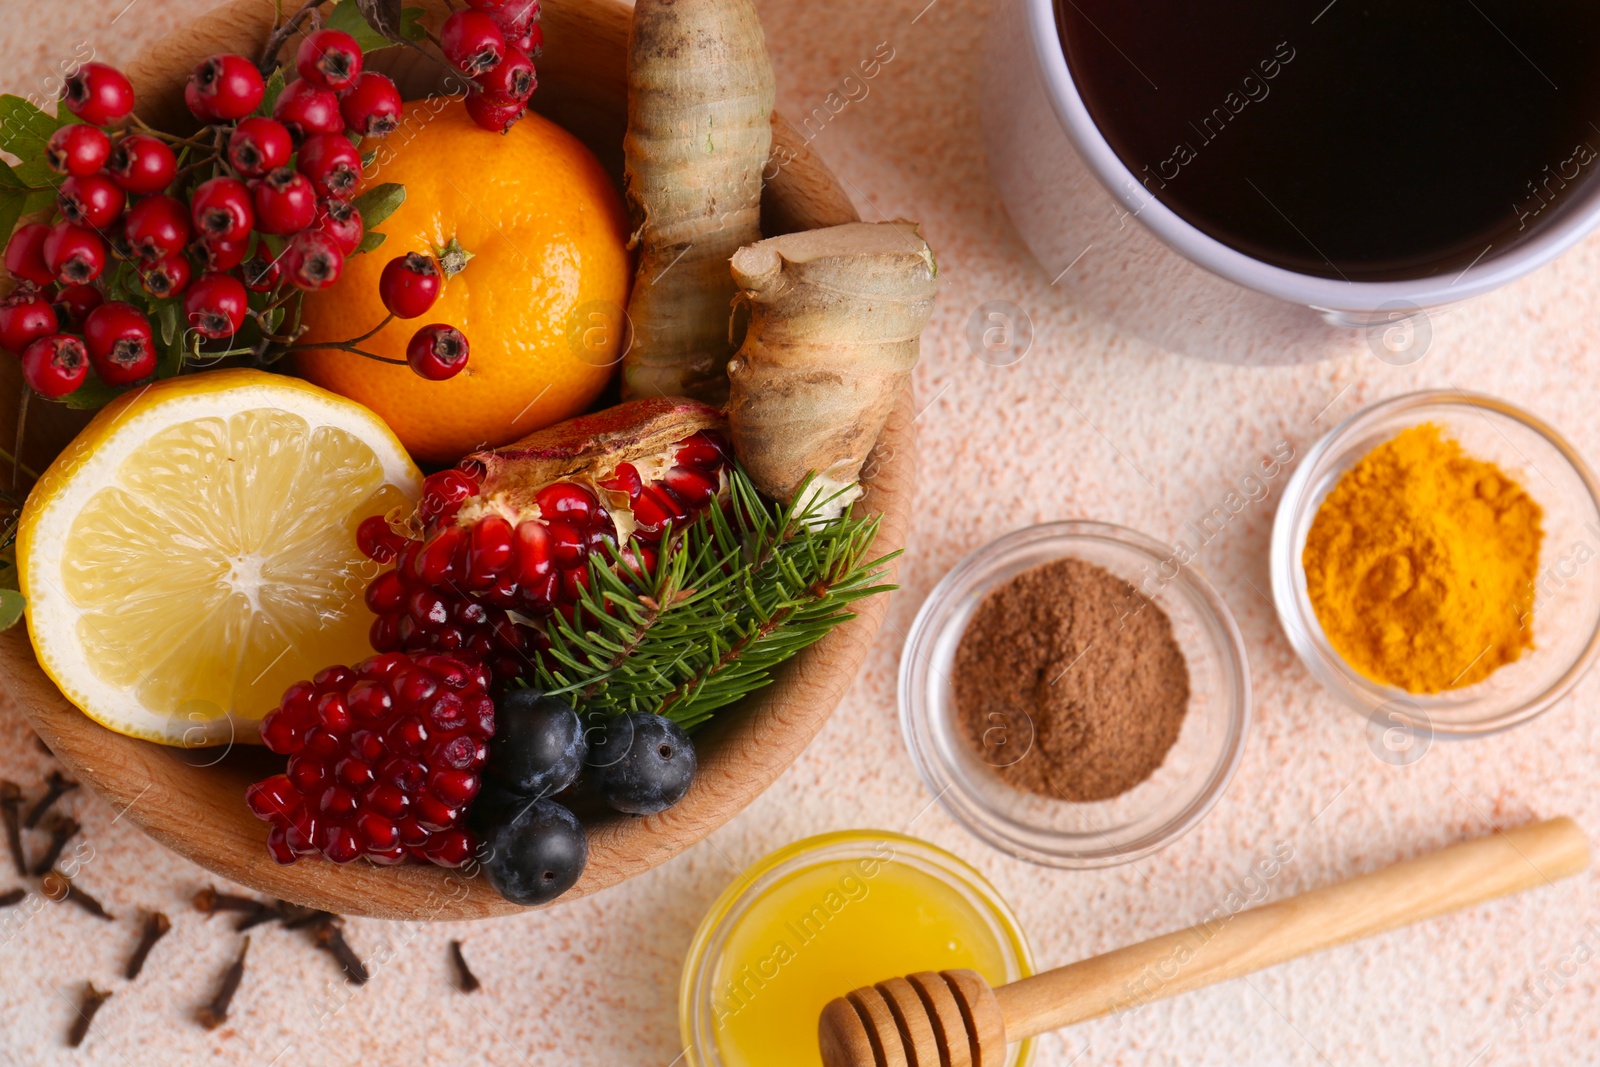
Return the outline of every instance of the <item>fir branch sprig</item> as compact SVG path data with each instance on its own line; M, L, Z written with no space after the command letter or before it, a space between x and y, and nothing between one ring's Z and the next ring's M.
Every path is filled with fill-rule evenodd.
M731 508L712 508L683 532L671 534L653 572L639 579L608 563L591 560L589 588L583 593L576 623L558 619L548 632L552 647L528 681L547 692L568 695L584 712L662 714L691 730L717 711L769 683L777 666L852 617L851 603L895 587L881 582L893 553L866 561L879 527L878 518L822 520L829 498L814 500L799 508L766 502L737 465L730 476ZM809 495L803 487L795 499L804 502Z

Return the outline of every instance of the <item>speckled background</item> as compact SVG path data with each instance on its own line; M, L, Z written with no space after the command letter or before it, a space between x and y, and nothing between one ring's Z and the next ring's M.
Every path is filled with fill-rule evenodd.
M1524 405L1561 428L1587 456L1600 461L1596 355L1600 236L1512 288L1434 319L1431 350L1405 369L1363 354L1298 368L1254 369L1207 364L1149 348L1126 325L1075 306L1031 260L996 201L979 143L977 96L985 0L759 2L778 70L780 106L794 114L820 103L852 68L886 43L894 58L815 140L868 216L920 218L942 265L943 289L917 376L922 459L918 516L890 619L858 682L818 740L760 801L680 859L597 898L520 919L424 928L355 920L349 936L364 953L393 955L365 988L351 988L296 933L260 932L229 1025L209 1034L191 1022L233 953L233 937L186 908L207 872L162 850L91 795L70 800L95 854L79 877L119 918L107 925L62 905L0 914L0 1063L171 1064L519 1063L667 1067L680 1055L675 998L682 956L703 911L737 871L779 845L826 830L866 825L908 830L951 849L985 871L1021 915L1043 964L1064 962L1196 921L1237 885L1251 862L1282 840L1296 853L1271 886L1275 895L1311 887L1501 825L1564 812L1600 834L1598 674L1539 720L1498 738L1436 745L1410 768L1389 767L1370 752L1363 720L1335 703L1294 659L1266 599L1269 530L1278 492L1245 512L1202 552L1201 562L1234 610L1249 649L1258 716L1241 769L1215 811L1187 838L1143 862L1093 874L1050 871L1001 857L957 828L927 797L902 746L895 717L895 676L903 634L932 584L963 556L1001 533L1044 520L1089 516L1171 538L1220 499L1281 439L1302 454L1330 425L1374 400L1427 386L1469 386ZM1591 875L1372 940L1043 1040L1039 1064L1576 1064L1600 1058L1600 875ZM115 63L206 5L206 0L0 0L0 91L41 95L56 64L88 47ZM1026 357L1001 368L979 361L964 338L974 308L998 299L1026 310L1035 335ZM34 785L50 766L15 711L0 708L0 775ZM118 978L141 907L162 907L177 923L135 984ZM63 1048L83 980L114 990L82 1050ZM451 989L445 944L460 937L486 988L472 998ZM1116 273L1120 264L1088 256L1078 270ZM1116 314L1139 315L1132 298Z

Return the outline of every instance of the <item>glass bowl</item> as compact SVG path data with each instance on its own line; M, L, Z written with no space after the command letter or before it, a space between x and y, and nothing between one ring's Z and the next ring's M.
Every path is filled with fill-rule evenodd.
M679 994L680 1031L688 1067L733 1067L718 1036L727 1019L774 995L787 998L780 1006L768 1009L787 1031L762 1030L766 1064L822 1063L815 1036L817 1019L827 1002L854 989L925 969L946 969L947 964L937 964L939 945L920 965L908 957L896 957L910 966L886 974L874 960L885 947L873 944L874 930L861 931L859 923L830 930L829 926L877 887L891 891L895 877L882 881L888 862L906 865L902 875L934 887L947 898L937 906L918 903L898 909L936 940L950 934L937 920L957 910L992 959L981 971L992 985L1007 984L1034 973L1033 955L1020 923L1000 895L980 873L950 853L919 839L888 831L854 830L817 835L775 851L744 871L714 902L699 926L686 957ZM786 966L818 950L830 953L810 966L806 978L827 976L822 988L782 989ZM1035 1043L1029 1040L1010 1045L1003 1067L1025 1067L1032 1062ZM735 967L747 947L772 952L753 966ZM791 897L792 913L760 907L775 898L778 904ZM787 920L769 940L760 936L779 919ZM779 940L794 950L787 955L775 951ZM810 1057L799 1050L804 1041L816 1052ZM752 1019L746 1024L759 1029L764 1023Z
M972 833L1005 853L1043 865L1067 868L1097 868L1135 860L1170 844L1194 826L1219 798L1240 762L1252 713L1250 676L1241 636L1228 608L1197 566L1177 563L1175 549L1127 528L1096 522L1074 521L1038 525L1004 536L968 556L935 587L914 621L899 664L899 705L902 730L918 772L940 804ZM970 744L957 724L950 675L959 641L974 611L989 592L1023 570L1065 557L1077 557L1123 578L1167 614L1189 670L1190 701L1181 732L1161 767L1145 782L1110 800L1078 804L1013 788ZM1018 738L1018 758L1025 758L1033 738Z
M1333 429L1309 451L1287 485L1274 522L1270 564L1276 612L1293 648L1312 674L1345 703L1368 717L1369 722L1425 735L1483 735L1525 722L1549 708L1572 688L1594 660L1600 645L1600 564L1600 490L1594 475L1568 442L1544 422L1496 398L1453 390L1416 392L1372 405ZM1544 535L1533 615L1535 647L1475 685L1433 694L1415 694L1368 679L1349 666L1330 644L1312 608L1301 556L1317 510L1343 474L1373 449L1409 427L1431 422L1472 456L1495 464L1520 483L1543 510Z

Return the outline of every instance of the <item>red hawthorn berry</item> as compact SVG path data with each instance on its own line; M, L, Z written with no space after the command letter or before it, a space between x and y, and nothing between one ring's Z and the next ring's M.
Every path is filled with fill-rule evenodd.
M506 43L504 35L491 17L483 12L469 9L455 12L447 18L440 31L440 45L447 61L463 73L472 76L486 72L499 63L505 54Z
M242 178L257 178L288 164L294 151L294 144L288 128L276 120L259 116L244 119L230 135L227 152L230 165Z
M527 36L539 20L541 14L539 0L504 0L489 8L486 12L501 30L508 41L519 41Z
M179 200L170 196L158 195L148 197L138 202L127 214L123 235L134 258L148 263L179 253L188 242L191 234L189 209Z
M217 339L233 336L243 326L248 310L248 295L241 281L226 274L209 273L201 276L185 291L183 301L185 318L190 326L206 338Z
M282 258L284 274L292 285L304 291L315 291L327 288L337 282L343 268L345 257L331 236L316 230L303 230L292 239Z
M384 75L371 71L362 73L340 101L341 113L345 128L364 137L382 138L393 132L399 125L403 102L396 84Z
M344 120L341 114L339 98L333 93L321 88L302 78L296 78L282 91L274 105L273 118L284 125L297 143L305 137L317 133L341 133L344 129Z
M407 345L407 361L413 371L426 379L437 381L449 379L466 367L470 351L467 339L459 330L447 324L432 324L419 329Z
M20 227L11 235L6 247L4 261L6 270L17 279L43 286L52 285L55 280L54 273L47 264L43 250L45 242L51 232L51 226L41 223L31 223Z
M47 146L46 157L49 165L56 173L81 177L96 173L104 166L111 153L111 142L109 136L97 127L78 122L61 128L52 135Z
M198 263L204 271L218 273L231 271L245 260L249 247L249 240L233 241L219 241L208 238L203 238L194 243L191 248Z
M270 251L264 244L258 243L254 256L243 264L240 271L245 286L252 292L260 293L269 292L276 287L281 277L282 269L280 261L272 256Z
M300 232L313 224L316 214L316 192L310 181L302 174L287 167L279 167L254 183L253 194L258 229L263 233L275 235L286 235Z
M474 91L468 94L466 101L466 110L475 123L481 127L492 132L505 133L527 113L526 104L514 102L506 104L498 103L481 93Z
M35 340L56 333L59 328L57 313L40 290L30 283L24 283L0 301L0 346L19 357Z
M173 253L140 268L141 283L146 292L154 298L163 299L174 297L183 292L189 285L193 272L188 259L180 253Z
M104 303L104 295L97 287L90 285L75 285L62 288L55 297L54 305L58 318L75 326L81 326L89 314Z
M66 178L58 189L57 206L62 216L69 222L95 230L103 229L121 216L126 203L126 192L106 175L97 173L80 177L74 176Z
M106 262L106 247L99 235L92 230L64 220L53 227L44 244L44 257L56 280L64 285L79 285L91 283L102 273Z
M64 82L60 97L74 115L91 126L106 126L122 121L131 113L135 105L135 96L130 82L119 70L105 64L91 62L83 65Z
M352 35L333 29L323 29L307 35L299 46L296 57L296 69L301 78L321 88L335 92L340 92L350 87L362 71L364 59L362 49Z
M110 177L128 193L136 195L150 195L162 192L175 180L177 168L176 155L170 147L155 137L142 134L134 134L122 138L113 149L107 167Z
M536 72L532 60L519 49L513 46L508 46L505 58L494 68L477 79L482 88L486 103L500 105L525 104L537 88Z
M364 222L360 213L350 202L335 197L319 201L315 227L332 238L346 257L353 255L364 238Z
M297 161L297 169L309 179L320 197L347 197L352 193L361 179L362 171L361 154L343 133L335 134L317 134L306 137L301 144Z
M188 85L208 118L232 121L250 115L260 104L265 94L265 84L260 72L252 61L236 54L218 54L205 59L192 70ZM186 86L186 101L190 94Z
M191 218L195 232L205 239L233 242L243 241L248 237L256 222L251 192L245 184L237 179L221 176L206 181L195 190L191 199Z
M148 318L133 305L120 302L102 304L90 314L84 325L84 338L88 357L96 372L106 384L116 386L127 385L150 376L155 370L157 358L152 328Z
M28 386L41 395L50 398L60 398L73 392L85 381L88 369L87 355L83 342L76 337L63 334L54 334L34 340L22 354L22 371Z
M411 319L424 315L434 306L441 292L442 278L437 262L430 256L414 252L393 259L386 265L380 276L379 287L380 296L387 310L398 318Z

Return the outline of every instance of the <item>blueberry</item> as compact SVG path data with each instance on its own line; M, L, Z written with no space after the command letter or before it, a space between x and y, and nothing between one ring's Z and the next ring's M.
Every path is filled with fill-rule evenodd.
M661 716L645 713L633 713L607 719L602 726L591 725L589 733L589 762L600 796L615 810L638 815L654 814L675 805L686 794L698 766L692 742L676 724Z
M588 856L587 838L580 822L567 808L551 800L535 800L505 812L510 816L486 828L480 841L483 874L495 889L510 902L529 907L554 901L576 883L583 872Z
M544 695L530 688L508 692L497 708L495 738L491 741L486 777L511 792L530 797L549 797L570 786L583 769L588 747L578 713L562 699Z

